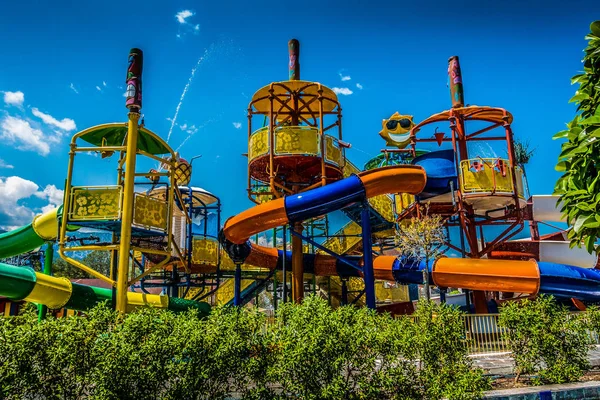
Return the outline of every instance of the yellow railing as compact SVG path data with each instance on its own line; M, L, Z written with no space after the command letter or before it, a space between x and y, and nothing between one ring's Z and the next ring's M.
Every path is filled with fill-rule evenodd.
M156 229L164 231L167 231L168 225L168 206L167 202L141 193L135 193L134 198L134 206L133 225L141 227L145 229Z
M321 156L321 147L319 129L314 127L296 126L275 127L274 134L274 140L275 144L274 155L298 155ZM269 127L263 127L254 132L250 137L248 148L248 158L249 162L269 152ZM342 152L339 146L338 139L328 135L324 135L325 145L325 158L327 162L335 164L339 166L342 165Z
M69 221L111 220L115 220L119 219L121 215L122 195L122 186L91 187L75 186L71 189L69 205L68 218Z
M476 158L461 161L460 166L460 179L461 191L466 194L473 193L514 193L514 189L512 179L512 171L508 160L499 158ZM523 175L522 171L519 167L515 167L517 187L516 190L520 198L524 198L523 181Z
M193 239L192 254L192 264L198 264L214 266L218 266L220 251L218 242L216 239L206 238L200 238L196 237Z

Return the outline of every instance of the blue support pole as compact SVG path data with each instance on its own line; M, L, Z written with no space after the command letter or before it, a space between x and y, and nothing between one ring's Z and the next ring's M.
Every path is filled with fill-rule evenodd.
M236 267L234 279L234 306L238 306L241 305L241 264L236 264Z
M370 207L368 202L366 199L363 203L361 214L362 235L363 247L363 271L365 288L366 302L367 307L375 310L376 306L375 287L373 265L372 246L370 215Z
M347 282L344 278L340 281L342 282L341 293L341 305L347 305L348 303L348 295Z
M288 292L287 287L287 273L286 269L287 239L286 230L287 232L287 225L282 226L283 255L284 254L282 261L282 271L283 279L282 296L282 300L285 304L288 300L287 296Z

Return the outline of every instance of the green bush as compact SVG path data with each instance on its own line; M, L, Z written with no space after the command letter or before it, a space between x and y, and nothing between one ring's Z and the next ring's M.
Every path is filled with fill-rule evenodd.
M86 317L50 318L38 324L34 309L16 317L0 319L0 399L221 399L233 396L246 399L298 398L303 399L464 399L479 398L487 385L480 372L469 363L463 337L462 316L453 308L422 302L415 318L405 317L396 319L367 309L348 306L332 310L324 300L311 295L301 304L283 304L275 324L267 324L265 316L256 310L218 307L206 318L202 318L194 311L179 314L150 308L139 309L122 317L104 305L94 308Z
M520 302L510 302L501 307L499 321L500 326L506 329L506 336L509 348L512 352L515 363L516 381L523 374L533 375L533 380L536 384L551 383L562 383L576 381L581 377L590 366L587 357L589 338L587 331L586 319L583 315L571 314L565 306L557 304L552 296L542 295L533 301L527 300Z
M421 364L421 380L425 392L423 398L430 399L446 398L451 399L469 399L482 397L484 390L490 389L490 382L483 374L482 370L474 367L469 357L462 312L452 306L436 304L432 302L420 301L414 315L417 334L415 336L417 356Z
M88 318L77 317L61 319L50 318L38 323L36 309L31 308L21 315L11 318L0 318L0 398L12 399L43 398L76 399L87 398L90 393L94 382L93 373L102 356L96 352L95 342L116 320L116 314L104 307L99 307L90 312Z

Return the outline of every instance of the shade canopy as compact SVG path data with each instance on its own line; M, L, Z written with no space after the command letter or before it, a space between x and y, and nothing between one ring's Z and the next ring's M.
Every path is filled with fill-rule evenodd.
M121 146L125 145L126 136L128 131L127 123L110 123L96 126L85 130L75 135L86 142L98 147L109 146ZM140 127L138 131L138 149L153 155L171 154L173 151L167 143L156 134L144 127Z
M294 100L290 93L300 93L305 103L299 101L298 108L303 113L313 113L318 114L319 110L319 104L318 100L310 101L319 96L319 90L322 90L323 100L323 112L332 112L338 105L338 100L337 96L333 90L317 82L304 81L298 80L287 81L275 82L260 89L253 95L251 103L258 113L268 113L270 109L270 102L269 98L271 87L273 90L273 95L279 100L274 100L273 106L275 113L279 110L283 113L288 113L290 109L294 109Z
M461 116L466 120L474 120L487 121L493 123L502 123L505 117L507 122L512 124L513 118L512 114L504 109L500 108L485 106L469 106L467 107L455 108L432 115L418 124L411 130L411 134L414 135L425 125L438 122L447 121L452 117L457 117Z

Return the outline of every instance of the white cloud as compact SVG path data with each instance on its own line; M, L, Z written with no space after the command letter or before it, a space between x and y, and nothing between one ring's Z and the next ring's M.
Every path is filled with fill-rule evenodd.
M194 15L194 14L192 11L188 10L182 10L175 15L175 17L180 24L182 24L186 23L186 19Z
M123 95L123 97L127 97L127 92L124 92Z
M79 94L79 92L76 88L73 83L70 83L70 89L71 89L77 94Z
M331 89L335 92L333 93L344 95L349 95L353 94L353 91L351 89L344 87L340 88L336 87L334 87Z
M182 130L186 130L188 126L187 125L185 122L183 125L179 125L180 129Z
M242 123L238 122L233 122L233 125L235 129L241 129L242 125Z
M196 133L196 132L200 129L195 126L196 125L192 125L188 127L186 127L188 128L184 130L191 135Z
M75 121L69 118L64 118L60 121L48 114L43 113L34 107L32 110L33 115L41 119L45 123L52 126L56 127L65 131L69 131L76 130L76 126Z
M34 193L35 196L42 199L47 199L49 203L46 207L50 207L50 209L58 207L63 201L64 191L51 184L52 185L48 185L41 191Z
M181 38L181 34L177 33L179 34L176 34L177 39L178 38Z
M200 25L198 24L197 23L194 27L195 34L196 32L197 34L200 30Z
M360 83L356 83L356 87L361 90L363 89L363 87Z
M34 212L40 208L28 205L26 201L34 197L48 201L48 204L41 207L41 212L47 212L57 207L62 204L64 191L58 188L54 185L47 185L41 192L38 185L34 182L17 176L11 176L5 179L0 178L0 227L9 230L31 222L32 218L39 212Z
M16 144L18 149L25 150L31 150L36 152L41 155L45 156L49 154L50 148L47 142L47 138L41 130L33 128L28 121L20 118L7 115L2 121L0 125L0 138L11 144Z
M32 209L20 203L23 200L29 198L38 191L39 186L33 182L17 176L12 176L5 179L0 178L0 226L4 229L11 229L29 223L35 215Z
M108 86L107 85L105 81L102 82L104 87Z
M0 157L0 168L13 169L14 167L14 166L7 163L2 159Z
M101 92L103 90L98 86L96 86L96 89Z
M19 106L19 107L23 105L24 99L24 93L20 91L14 92L7 91L5 92L4 93L4 101L6 105Z
M341 81L347 81L351 80L351 76L347 75L342 75L344 74L340 73L339 74Z

